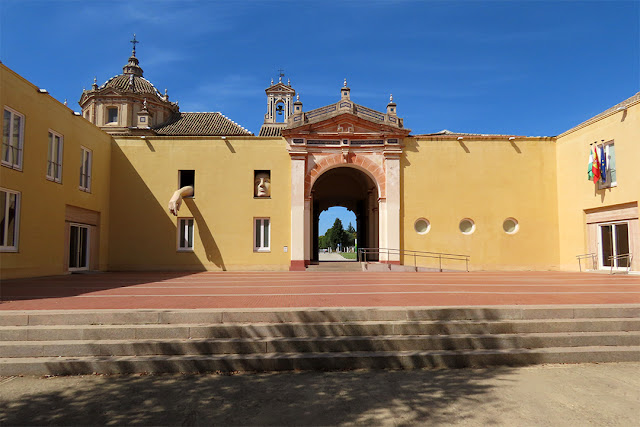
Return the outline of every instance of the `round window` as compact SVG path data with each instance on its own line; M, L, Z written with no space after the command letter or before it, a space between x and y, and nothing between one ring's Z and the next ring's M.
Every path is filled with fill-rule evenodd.
M464 234L472 234L475 230L475 225L473 221L473 220L466 218L460 222L459 227L460 231Z
M516 219L512 218L507 218L503 223L503 230L508 234L515 234L518 230L519 229L518 222Z
M430 228L430 222L423 218L421 218L415 221L414 227L415 231L419 234L425 234L429 232Z

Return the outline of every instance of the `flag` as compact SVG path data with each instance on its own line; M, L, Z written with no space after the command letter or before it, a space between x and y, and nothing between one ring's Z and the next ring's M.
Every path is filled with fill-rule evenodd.
M600 178L600 164L598 154L597 147L598 146L594 145L594 155L592 168L593 174L593 180L595 184Z
M600 148L600 167L601 179L603 183L606 182L606 167L607 169L605 150L604 143Z
M593 180L593 150L592 152L590 148L590 152L588 164L588 179L589 181Z

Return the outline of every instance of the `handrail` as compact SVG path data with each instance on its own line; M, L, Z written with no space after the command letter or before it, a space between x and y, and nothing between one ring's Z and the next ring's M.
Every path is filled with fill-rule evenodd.
M630 270L633 257L631 253L626 253L628 254L621 254L613 256L613 255L608 257L608 258L611 262L611 267L610 274L613 274L614 263L613 260L616 259L625 258L625 256L628 260L626 269L627 275Z
M379 254L386 253L387 257L392 254L394 255L413 256L414 260L414 267L417 272L417 257L436 258L439 260L439 271L442 272L442 260L447 259L461 261L465 261L466 271L469 272L469 265L470 255L445 253L425 251L406 250L385 248L358 248L358 262L367 262L367 254Z
M595 270L597 265L597 254L595 253L589 253L587 254L577 255L576 258L578 259L579 263L579 269L580 273L582 271L581 266L581 259L591 258L592 262L592 269ZM586 269L586 264L585 267Z

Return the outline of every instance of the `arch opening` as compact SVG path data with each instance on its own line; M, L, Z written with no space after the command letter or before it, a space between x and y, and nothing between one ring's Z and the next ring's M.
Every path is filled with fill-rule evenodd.
M378 248L378 188L375 182L364 172L353 167L345 166L340 166L328 170L321 174L315 181L311 189L311 217L312 221L311 234L309 241L310 247L311 262L319 263L319 237L320 233L319 224L320 215L332 207L340 206L352 212L355 216L355 224L352 224L355 229L358 248ZM349 224L342 224L345 230Z

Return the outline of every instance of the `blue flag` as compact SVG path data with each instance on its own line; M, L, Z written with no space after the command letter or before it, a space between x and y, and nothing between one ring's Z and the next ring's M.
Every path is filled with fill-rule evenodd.
M602 182L606 182L606 169L607 165L606 162L606 158L604 144L600 147L600 166L601 176Z

